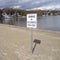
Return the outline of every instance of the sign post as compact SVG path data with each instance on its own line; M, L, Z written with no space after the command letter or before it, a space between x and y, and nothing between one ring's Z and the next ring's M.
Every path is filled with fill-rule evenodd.
M33 44L33 40L32 42L33 38L33 31L31 27L30 30L30 52L32 56L32 52L33 46L32 48Z
M33 43L32 39L33 41L33 33L32 28L37 28L37 14L33 13L34 14L30 13L32 14L27 14L27 28L30 28L30 48L31 54L32 56L32 52L33 46L32 48Z

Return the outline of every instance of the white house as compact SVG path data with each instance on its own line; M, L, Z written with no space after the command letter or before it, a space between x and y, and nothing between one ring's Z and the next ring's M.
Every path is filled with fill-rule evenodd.
M8 23L8 22L10 18L10 16L5 13L2 14L3 16L4 23Z

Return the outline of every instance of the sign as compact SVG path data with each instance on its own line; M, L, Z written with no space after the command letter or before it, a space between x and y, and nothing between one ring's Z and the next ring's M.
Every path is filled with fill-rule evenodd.
M37 28L37 14L27 14L27 28Z
M27 28L30 28L30 47L31 55L32 57L33 45L33 33L32 28L37 28L37 14L27 14Z

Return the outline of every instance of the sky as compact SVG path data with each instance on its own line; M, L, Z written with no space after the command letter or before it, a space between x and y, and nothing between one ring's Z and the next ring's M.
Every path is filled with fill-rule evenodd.
M0 0L0 6L1 10L3 8L7 8L11 7L9 8L22 9L31 10L34 9L32 10L36 9L49 10L50 9L54 10L55 9L60 9L60 0Z

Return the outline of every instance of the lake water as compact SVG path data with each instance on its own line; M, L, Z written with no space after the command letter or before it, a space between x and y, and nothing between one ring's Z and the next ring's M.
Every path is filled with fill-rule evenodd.
M60 31L60 16L43 16L45 17L40 17L37 22L38 22L37 28L39 29L50 30L56 31Z
M60 31L60 16L40 16L39 18L38 16L37 23L37 29L50 30L56 31ZM19 26L24 27L26 27L26 19L23 19L19 21Z
M60 31L60 16L40 16L39 18L38 16L37 23L37 29L50 30L56 31ZM17 25L21 27L26 27L27 22L26 24L26 18L20 18L19 17L18 22L17 21L15 25Z

